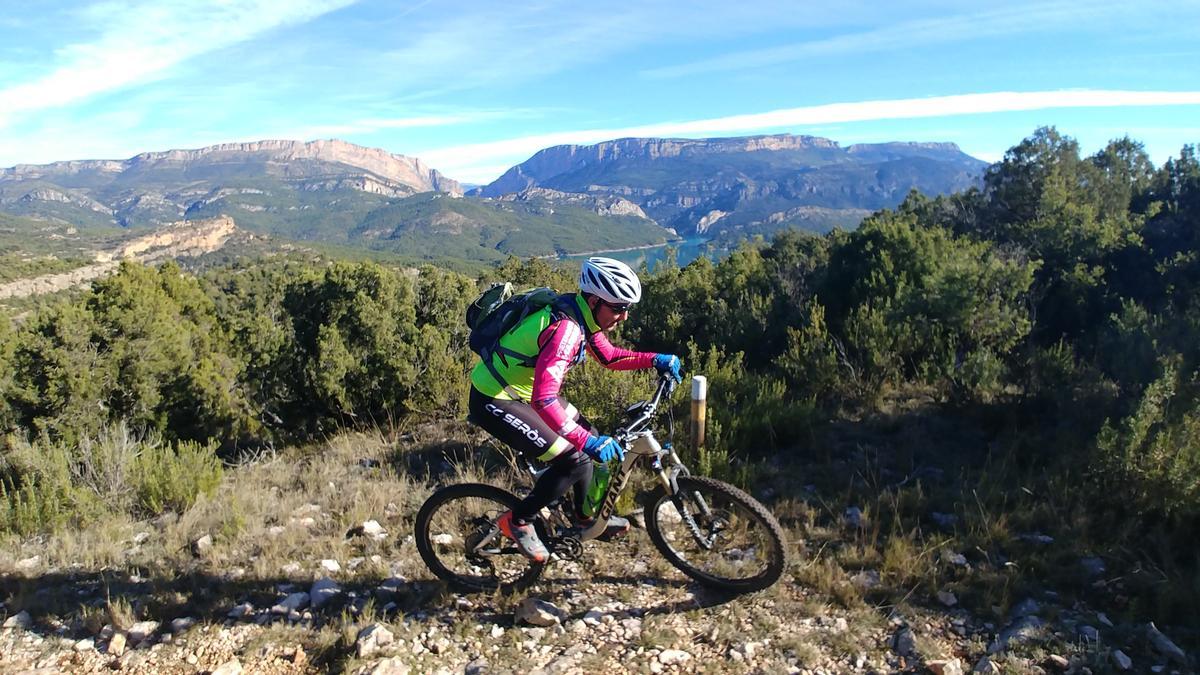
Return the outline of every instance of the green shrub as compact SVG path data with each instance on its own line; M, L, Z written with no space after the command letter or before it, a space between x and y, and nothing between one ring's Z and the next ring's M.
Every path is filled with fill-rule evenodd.
M1178 519L1200 518L1200 400L1194 398L1195 379L1190 383L1182 382L1174 365L1164 364L1161 376L1145 389L1135 411L1117 423L1106 422L1096 440L1098 456L1098 476L1102 483L1115 487L1123 497L1123 503L1137 514L1159 514ZM1112 492L1104 491L1106 501L1112 500ZM1192 389L1192 398L1187 395L1187 389Z
M0 460L0 530L25 535L43 531L53 531L69 525L83 526L109 511L100 494L76 481L77 471L72 455L66 446L49 442L35 443L9 437Z
M96 437L85 437L76 445L43 437L35 441L10 437L0 458L0 531L9 531L24 535L45 531L54 531L67 526L80 527L112 513L159 514L166 510L182 512L191 506L201 494L211 494L222 479L222 466L216 455L216 440L203 444L187 441L175 444L165 443L155 434L141 439L122 424L103 429Z
M152 514L160 514L168 510L182 513L192 506L201 494L211 495L219 484L223 473L221 462L216 455L216 445L212 442L203 445L195 442L186 441L173 445L148 444L137 457L134 468L136 505L139 510Z

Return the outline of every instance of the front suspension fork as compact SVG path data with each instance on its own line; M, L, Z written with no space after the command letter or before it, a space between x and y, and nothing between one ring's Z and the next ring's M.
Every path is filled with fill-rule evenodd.
M661 483L680 515L697 544L706 550L711 550L716 538L715 534L711 536L705 536L701 531L687 503L678 487L677 477L681 474L690 476L690 473L672 448L669 455L673 461L673 466L668 470L662 466L661 458L656 459L654 467ZM701 494L693 493L692 497L701 514L707 519L711 515L711 511Z

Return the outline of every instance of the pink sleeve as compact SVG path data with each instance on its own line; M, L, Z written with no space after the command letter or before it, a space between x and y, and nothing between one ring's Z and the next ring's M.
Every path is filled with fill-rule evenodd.
M614 346L602 332L598 331L587 336L589 352L603 365L607 368L615 370L628 370L643 369L652 367L655 353L632 351Z
M578 324L569 320L559 320L547 327L539 336L538 341L541 348L535 364L531 403L532 407L547 425L577 448L582 449L590 435L588 430L569 418L558 396L562 383L583 340L583 334Z

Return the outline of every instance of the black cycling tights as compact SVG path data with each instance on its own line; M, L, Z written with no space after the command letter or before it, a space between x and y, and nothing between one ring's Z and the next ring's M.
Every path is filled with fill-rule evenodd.
M528 404L518 401L495 399L485 395L472 387L469 400L469 419L493 436L516 450L532 463L560 438ZM549 461L546 471L539 477L531 493L513 509L513 516L520 524L532 519L538 511L574 487L573 504L576 516L581 517L584 498L593 473L593 461L579 449L570 447ZM590 424L580 415L574 420L591 432Z
M573 487L572 503L577 518L581 516L584 499L593 474L593 463L590 457L575 448L565 452L550 462L546 471L539 477L530 494L513 509L513 518L520 524L533 519L539 510L552 502Z

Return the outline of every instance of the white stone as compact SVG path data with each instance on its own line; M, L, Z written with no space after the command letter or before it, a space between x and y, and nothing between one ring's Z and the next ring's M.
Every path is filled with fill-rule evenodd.
M1132 669L1132 661L1129 656L1119 649L1112 652L1112 657L1114 662L1119 669L1123 671Z
M952 607L958 604L957 598L952 592L943 590L942 591L938 591L936 595L938 600L946 607Z
M361 526L363 535L373 540L378 541L386 538L388 534L384 528L375 520L368 520L363 522Z
M685 651L672 649L667 649L659 653L657 657L658 662L664 665L674 665L681 664L688 661L692 658L691 654Z
M78 652L90 651L94 649L94 640L90 638L79 640L74 645L74 650Z
M271 612L275 614L286 615L294 611L297 611L308 606L310 601L310 597L308 593L302 592L297 592L291 594L271 608Z
M127 632L129 640L135 644L142 642L153 635L158 629L160 624L156 621L142 621L131 626Z
M188 617L175 618L171 623L171 631L174 633L180 633L185 631L194 625L196 621L194 618Z
M235 658L222 664L212 671L211 675L241 675L243 668L239 660Z
M368 626L361 630L358 635L356 641L356 649L359 657L365 657L375 653L382 647L392 643L394 640L394 636L387 628L380 624L376 623Z
M552 604L537 598L525 598L518 606L514 618L517 623L527 623L531 626L553 626L559 623L562 612Z
M320 561L320 567L324 570L330 573L336 573L341 571L341 565L337 560L331 559L324 559Z
M314 609L318 609L339 595L342 591L335 581L327 577L324 577L315 581L310 590L310 595L311 605Z
M119 632L112 635L106 651L109 655L119 656L124 653L126 646L126 637L124 633Z
M496 625L491 628L490 635L493 639L501 638L504 635L505 631L501 626Z
M935 675L963 675L962 666L958 659L952 659L948 660L936 660L927 662L926 667Z
M364 669L356 672L360 672L366 675L409 675L410 671L409 667L402 661L400 657L390 657L379 661L368 669Z
M916 650L916 645L915 636L912 630L907 627L903 627L894 635L893 648L896 653L902 656L910 656L915 654Z
M434 534L430 539L433 544L440 545L451 545L454 541L454 535L447 533Z
M28 629L32 624L32 619L29 613L24 610L8 618L3 624L3 628L8 629L18 628L23 629Z
M955 566L967 566L968 562L965 556L961 554L944 550L941 554L941 559L948 564Z
M208 553L213 548L213 540L211 536L207 534L192 542L192 552L197 556L202 556Z
M254 612L254 608L253 605L247 601L232 608L227 615L228 618L240 619Z

